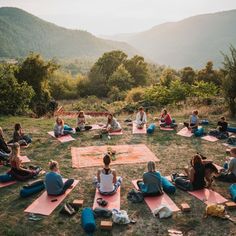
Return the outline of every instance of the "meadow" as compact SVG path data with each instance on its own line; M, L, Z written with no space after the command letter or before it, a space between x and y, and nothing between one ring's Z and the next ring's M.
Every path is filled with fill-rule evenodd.
M21 154L27 155L31 159L31 163L40 166L47 171L49 159L53 159L58 161L60 165L61 173L64 177L71 177L79 180L79 184L64 201L72 202L75 199L84 199L84 207L92 207L95 191L92 181L93 177L96 173L98 167L74 169L71 166L71 155L70 151L71 147L81 147L99 145L134 144L142 143L147 145L160 161L156 163L157 169L164 175L170 175L173 171L181 172L184 166L189 163L190 158L197 152L202 153L217 164L222 165L226 157L225 148L220 141L213 143L205 141L195 137L190 138L186 138L176 135L176 131L161 131L158 127L152 135L132 135L132 127L128 126L124 121L128 116L122 115L117 118L121 121L124 132L123 136L117 137L98 139L93 138L97 131L84 132L73 136L77 140L62 144L48 135L47 132L53 129L54 118L41 118L37 119L21 116L5 116L0 117L0 126L4 128L6 141L11 138L14 123L20 122L26 133L30 134L33 138L33 142L29 148L21 150ZM111 232L103 231L99 229L99 223L101 219L97 219L97 230L94 235L167 235L167 229L177 229L182 231L186 235L236 235L236 228L232 222L213 217L203 218L206 205L188 194L178 189L175 194L170 196L173 201L179 206L183 202L187 202L191 207L191 212L187 213L175 213L172 218L160 220L152 215L145 202L137 204L131 203L127 200L127 194L133 187L131 183L131 179L136 179L141 177L146 168L146 164L136 164L134 165L118 165L114 167L123 178L123 182L121 188L121 208L127 211L129 216L137 220L137 224L123 225L114 225ZM34 222L28 219L28 215L24 213L24 209L34 201L41 193L37 194L25 199L20 199L19 192L24 183L18 183L15 185L0 189L0 235L14 236L43 235L85 235L81 225L81 210L73 217L67 217L59 213L62 203L49 217L42 217L42 220ZM229 184L214 181L213 185L213 189L225 197L230 198L228 191ZM188 118L187 113L178 111L173 115L178 123ZM215 127L218 116L210 116L210 125L206 127L206 130ZM105 122L105 117L92 117L88 119L89 123ZM76 119L65 117L66 122L73 127ZM154 114L149 114L149 123L153 122ZM9 169L6 167L0 167L1 174ZM231 210L229 215L236 216L236 212ZM236 123L235 120L231 120L231 124Z

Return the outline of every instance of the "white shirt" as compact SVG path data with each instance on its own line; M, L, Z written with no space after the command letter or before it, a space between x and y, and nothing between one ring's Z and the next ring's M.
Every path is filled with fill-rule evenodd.
M142 124L147 123L147 117L145 111L141 117L141 113L139 111L136 115L136 121L134 121L138 124Z
M106 174L104 174L101 170L100 177L100 188L101 192L112 192L114 189L113 179L113 175L112 173Z

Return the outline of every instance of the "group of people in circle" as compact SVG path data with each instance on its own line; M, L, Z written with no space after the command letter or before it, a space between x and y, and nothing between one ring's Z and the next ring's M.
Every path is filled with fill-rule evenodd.
M191 159L189 167L185 167L185 176L176 173L172 174L172 179L179 188L188 191L199 189L206 187L210 188L212 184L214 177L219 180L230 182L236 182L236 148L231 148L228 168L223 172L219 172L213 163L206 160L202 155L198 154L194 155ZM26 167L22 162L20 156L20 146L26 146L32 142L31 138L23 132L21 125L19 123L15 124L12 140L7 143L4 138L4 133L0 126L0 160L10 166L8 173L18 180L22 181L36 177L42 169L36 166L32 166ZM97 175L94 179L94 183L99 192L104 195L111 195L115 193L122 183L122 177L118 177L116 171L110 167L111 159L111 155L107 152L103 158L103 168L98 169ZM48 195L62 195L73 183L75 179L69 179L64 183L60 171L58 162L51 160L49 163L49 171L45 177L45 184ZM147 171L143 175L143 180L138 182L139 190L145 195L150 196L162 194L163 192L162 188L161 173L156 170L155 163L151 161L147 163ZM67 126L59 116L54 124L54 135L58 137L72 133L74 130L68 124ZM118 132L122 129L120 124L112 114L108 114L106 123L102 128L102 132ZM80 111L77 116L75 132L79 132L89 130L93 127L87 124L86 117L83 111ZM166 109L163 109L160 119L160 126L176 128L177 126ZM137 112L135 121L137 128L142 129L147 122L147 115L142 106ZM188 122L185 122L184 125L193 132L199 125L198 111L194 110L191 115ZM227 136L227 123L224 117L221 117L216 130L210 131L214 135L218 136L223 134Z

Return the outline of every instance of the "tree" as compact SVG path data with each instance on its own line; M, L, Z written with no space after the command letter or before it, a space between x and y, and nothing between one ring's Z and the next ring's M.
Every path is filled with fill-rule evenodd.
M235 117L236 113L236 100L235 102L236 96L236 50L231 44L230 49L230 55L223 54L224 58L224 63L223 61L224 69L224 70L226 73L225 77L223 78L222 85L222 89L224 93L225 97L225 99L229 107L232 117Z
M133 79L133 84L135 87L142 86L146 84L149 76L148 70L147 63L145 63L144 58L140 56L136 55L130 59L125 61L125 67L131 75Z
M106 97L109 91L108 82L108 81L110 77L116 70L120 65L124 63L127 58L127 56L124 52L117 50L119 51L113 51L105 53L98 60L93 66L90 71L88 76L89 80L90 94L93 94L99 97Z
M3 114L10 114L14 115L16 114L23 113L29 106L31 100L34 95L34 91L31 86L29 86L26 82L18 83L18 82L14 75L14 68L11 68L13 67L9 65L5 65L0 67L0 98L1 96L0 105L0 113Z
M164 86L169 87L171 83L171 81L173 81L177 79L176 71L170 68L168 68L164 70L163 71L160 77L160 82L162 86Z
M202 81L210 83L213 83L218 86L221 84L221 79L219 73L215 70L213 70L213 63L212 61L208 61L204 69L203 69L199 71L198 72L196 77L197 81Z
M191 85L191 83L192 85L195 79L195 72L192 67L184 67L180 72L180 76L183 83L186 83Z
M124 91L129 90L132 86L132 79L130 74L125 68L123 64L122 63L110 77L108 81L108 87L110 88L115 87L119 89L120 91Z
M208 98L213 97L217 95L219 89L218 88L215 84L211 82L197 81L196 81L193 86L193 94L198 97L201 98Z
M30 105L33 111L39 116L44 115L47 111L47 106L51 98L51 96L49 88L49 79L52 75L55 70L58 69L58 65L51 61L47 62L44 61L42 57L38 54L30 53L26 59L19 65L19 69L15 74L16 77L20 84L24 81L28 83L34 90L35 94L31 101L31 105Z
M184 101L189 93L189 91L190 89L188 84L183 84L180 80L177 80L171 81L169 89L170 93L170 97L172 101L172 103L177 103L181 101Z

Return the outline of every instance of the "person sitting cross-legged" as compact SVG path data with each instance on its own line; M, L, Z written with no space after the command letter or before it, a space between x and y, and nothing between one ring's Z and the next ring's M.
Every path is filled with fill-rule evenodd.
M175 183L175 185L183 190L188 191L190 191L202 189L207 186L206 182L205 181L205 167L202 161L201 155L197 154L192 157L190 164L191 164L190 168L185 168L185 173L186 171L187 176L176 176L174 173L172 176L173 180Z
M162 183L161 175L160 172L156 171L155 168L155 164L153 161L149 161L147 164L147 166L148 172L145 172L143 175L143 181L138 181L137 183L140 190L143 194L145 196L155 196L163 194Z
M217 178L218 180L226 182L236 182L236 147L230 149L230 158L229 158L230 160L228 165L228 169L225 171L221 172Z
M225 118L223 115L218 122L217 125L217 129L211 130L209 133L209 135L213 136L219 139L227 139L229 136L228 131L227 133L228 123L227 123Z
M19 143L13 143L11 146L12 150L10 156L9 161L11 168L9 172L8 170L8 174L12 175L16 180L22 181L30 179L38 175L42 169L39 167L34 168L36 169L31 168L28 168L22 165L22 163L20 159L20 147Z
M50 172L47 173L45 177L45 184L46 190L48 195L58 196L64 194L68 188L70 188L74 182L74 179L69 179L63 183L62 176L60 175L59 166L58 162L56 161L51 160L49 163L49 166Z
M168 127L175 128L177 127L177 123L176 125L172 120L171 116L170 115L167 111L166 109L163 109L161 116L160 122L161 120L160 127Z
M121 184L122 180L122 178L121 177L117 178L117 175L115 170L110 168L111 158L109 154L105 154L103 158L104 167L99 169L98 170L97 175L95 178L95 184L99 192L103 195L112 195L116 193Z
M142 129L147 122L147 117L146 112L145 112L143 107L140 107L138 113L136 114L136 118L135 122L137 126L137 128Z

